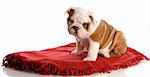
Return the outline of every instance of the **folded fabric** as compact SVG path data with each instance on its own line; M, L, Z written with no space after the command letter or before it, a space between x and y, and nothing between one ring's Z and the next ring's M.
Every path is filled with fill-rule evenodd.
M4 57L3 62L3 66L13 68L17 70L32 72L38 73L46 75L50 74L59 75L88 75L90 74L100 72L98 73L110 72L113 70L124 68L138 64L142 60L149 60L147 57L133 49L128 47L127 50L127 52L123 55L118 57L106 58L99 56L95 62L89 61L82 61L83 58L86 57L87 53L86 50L83 54L79 55L71 55L70 52L75 49L75 43L72 43L70 44L54 48L38 51L30 51L18 52L10 54Z

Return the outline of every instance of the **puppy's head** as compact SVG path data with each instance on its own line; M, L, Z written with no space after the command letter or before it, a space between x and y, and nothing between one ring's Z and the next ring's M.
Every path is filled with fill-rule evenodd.
M67 19L68 31L68 32L76 37L83 39L86 39L88 36L90 32L91 26L93 26L94 20L93 15L92 17L92 12L86 10L78 7L71 7L71 8L67 10L68 15L69 15Z

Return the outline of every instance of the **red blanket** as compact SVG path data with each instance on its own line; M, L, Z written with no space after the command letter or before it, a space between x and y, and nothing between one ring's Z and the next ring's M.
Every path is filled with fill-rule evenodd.
M116 70L122 68L126 68L137 64L142 60L149 60L147 57L133 49L128 47L127 52L123 55L119 57L108 58L100 57L100 55L96 61L97 62L86 61L82 61L83 58L86 57L87 52L81 55L70 55L70 53L74 48L75 50L75 44L73 43L67 45L49 49L38 51L29 51L13 53L6 56L5 57L3 61L3 66L8 67L10 67L18 70L25 71L34 72L46 75L48 74L61 75L87 75L98 72L100 73L103 72L109 72L112 70Z

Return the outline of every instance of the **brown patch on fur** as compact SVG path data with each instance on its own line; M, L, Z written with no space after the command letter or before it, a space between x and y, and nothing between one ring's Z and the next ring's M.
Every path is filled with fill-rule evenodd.
M90 36L93 41L99 42L101 47L99 48L101 49L105 48L112 40L112 43L109 48L110 52L110 56L112 56L110 57L119 56L125 53L127 46L126 40L122 32L117 30L107 23L106 21L102 20L101 19L100 24L97 28L95 32Z
M72 24L74 21L70 19L70 15L67 19L67 23L68 25ZM70 23L71 24L69 24L69 23Z
M74 9L70 9L68 10L67 11L68 15L69 15L67 19L67 25L69 26L69 25L73 23L72 19L71 21L71 15L72 17L75 11ZM68 31L70 35L71 34L69 28L70 27L68 27Z
M67 13L70 15L68 16L72 16L74 14L75 10L74 9L70 9L68 11L67 9Z
M69 22L72 23L74 22L72 20L71 22L71 17L72 17L75 11L75 10L71 8L72 9L67 10L68 15L69 15L67 19L67 25L70 25ZM68 32L71 34L69 30L69 26L68 28Z

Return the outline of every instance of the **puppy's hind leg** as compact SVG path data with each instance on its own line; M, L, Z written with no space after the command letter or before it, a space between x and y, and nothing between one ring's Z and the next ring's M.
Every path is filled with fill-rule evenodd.
M110 41L108 45L104 48L99 50L99 54L102 54L104 57L109 58L110 58L110 53L109 55L110 51L109 48L112 43L112 41Z
M100 49L99 52L99 54L103 55L105 58L110 58L109 51L108 49Z

